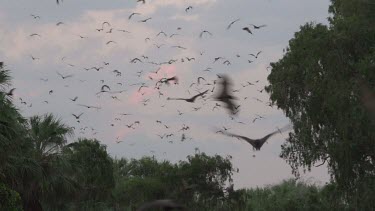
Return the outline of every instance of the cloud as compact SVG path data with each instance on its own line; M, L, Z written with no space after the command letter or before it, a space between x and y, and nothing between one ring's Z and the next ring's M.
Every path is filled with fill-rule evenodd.
M129 99L131 104L139 104L144 98L153 94L157 92L154 88L155 87L141 87L143 88L139 91L137 90L132 93Z
M123 128L122 128L117 130L116 129L115 135L117 139L118 137L118 140L122 140L123 139L129 134L131 134L131 131L129 131L133 129Z
M35 25L31 25L26 23L6 33L4 29L9 27L0 28L0 33L5 34L2 38L3 49L1 52L6 58L14 61L22 59L26 56L33 55L41 59L37 62L52 64L59 60L58 55L73 55L71 57L75 63L84 63L85 60L98 58L108 55L122 53L137 55L146 51L151 46L143 44L144 38L137 36L133 36L133 34L151 34L155 33L151 28L145 25L129 21L124 15L128 10L126 9L118 9L118 10L96 11L98 10L86 11L78 20L67 22L63 25L58 26L54 23L43 23ZM107 27L103 32L97 33L95 29L101 28L104 21L111 22L111 27ZM117 31L117 29L131 28L132 33L124 35L124 33ZM105 45L109 40L115 40L115 44ZM105 33L113 27L113 34ZM29 37L34 33L41 35L39 36ZM127 40L131 38L133 42L127 42ZM1 25L7 25L5 22Z
M180 9L185 9L185 8L189 6L198 7L207 7L215 3L216 3L217 0L190 0L188 3L184 1L180 0L150 0L145 4L138 4L135 10L136 11L144 15L148 15L149 16L157 12L159 9L167 7L172 7ZM182 11L185 12L184 10Z
M181 20L189 22L194 21L198 21L200 17L199 15L176 15L169 18L172 20Z

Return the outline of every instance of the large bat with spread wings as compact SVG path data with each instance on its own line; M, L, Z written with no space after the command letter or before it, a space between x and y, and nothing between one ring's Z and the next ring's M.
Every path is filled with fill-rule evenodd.
M258 139L252 139L245 136L243 136L227 132L223 132L223 134L228 136L235 137L239 139L243 139L244 140L250 144L255 148L255 150L259 151L263 145L269 138L278 133L281 133L291 129L291 125L287 125L282 128L275 131L271 133L270 133L263 137Z

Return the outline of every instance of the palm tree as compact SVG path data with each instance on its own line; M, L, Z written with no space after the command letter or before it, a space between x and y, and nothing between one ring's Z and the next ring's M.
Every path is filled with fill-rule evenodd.
M29 143L25 140L26 128L26 121L12 103L12 99L6 96L4 90L11 85L10 78L8 70L4 70L4 66L2 62L0 62L0 181L12 189L19 192L21 184L20 179L22 175L28 175L37 170L35 162L27 157L27 152L30 147Z
M29 123L29 135L30 140L34 143L35 156L45 161L54 156L59 154L61 149L67 143L66 137L74 134L71 128L63 124L51 114L47 114L42 117L40 116L34 116L30 118Z
M71 128L63 124L51 114L47 114L43 116L34 116L29 119L28 124L28 130L26 139L32 144L32 148L30 151L31 158L37 163L39 170L35 171L33 175L23 175L23 186L21 194L23 198L25 210L42 210L42 204L48 207L52 202L58 206L59 198L63 198L64 193L67 195L75 189L75 183L67 174L67 169L69 169L69 163L64 160L63 156L61 156L61 150L67 141L66 137L74 134Z
M69 166L60 154L61 148L66 144L66 137L72 135L72 129L63 124L52 115L37 116L31 117L27 122L14 106L10 97L6 96L5 89L11 85L9 71L4 69L2 61L0 64L0 181L12 189L20 193L24 203L25 210L42 210L42 202L44 206L52 203L43 203L49 200L55 205L65 199L63 194L68 193L74 190L74 182L68 177L66 173Z
M3 69L3 64L0 67L0 178L4 175L3 171L3 167L6 163L5 161L8 156L10 151L8 151L11 144L10 140L14 138L17 133L15 130L17 122L17 116L20 116L16 109L13 106L10 101L6 97L5 93L1 92L10 84L10 78L7 71Z
M29 143L25 141L26 127L26 121L20 114L17 109L13 106L11 101L2 93L0 93L0 180L8 185L14 189L18 182L18 175L29 171L33 169L33 162L27 159L26 155L29 147L30 147Z
M9 71L3 69L3 64L1 61L0 70L0 181L7 181L7 178L10 178L8 174L10 170L15 168L12 158L17 157L18 153L19 141L22 133L24 120L21 116L16 108L12 105L11 99L7 98L5 93L3 92L10 84L10 80Z

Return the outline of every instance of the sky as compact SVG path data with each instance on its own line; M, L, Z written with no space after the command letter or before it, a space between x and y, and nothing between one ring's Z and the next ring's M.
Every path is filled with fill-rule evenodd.
M16 88L14 95L14 102L25 117L53 113L64 123L74 128L75 136L68 141L74 141L81 137L96 138L106 145L112 157L138 158L145 156L154 156L159 160L179 161L196 152L204 152L210 155L218 154L224 156L231 155L234 167L240 170L234 174L235 188L261 187L278 183L285 179L292 178L291 169L285 161L279 157L282 145L288 136L288 131L271 137L260 151L256 151L246 142L216 132L225 128L229 132L257 139L290 123L283 112L275 107L268 106L269 96L263 89L268 84L267 77L270 73L269 64L281 59L289 41L304 23L310 22L327 24L329 0L232 0L146 0L145 4L130 0L65 0L58 6L54 0L0 0L0 58L11 72L12 87ZM240 105L238 114L232 117L221 103L213 100L219 89L218 75L227 74L233 82L232 93L237 97L236 104ZM303 175L302 180L320 185L330 180L326 166L322 165ZM187 98L209 89L204 98L199 98L193 103L177 100L166 100L175 97ZM158 90L154 87L161 78L178 77L178 83L162 84ZM252 34L241 29L248 26ZM266 25L256 30L251 24L258 26ZM228 29L228 25L234 20L238 20ZM137 57L140 61L130 62ZM101 92L102 86L108 92ZM259 53L257 58L250 55ZM198 83L198 77L204 78Z

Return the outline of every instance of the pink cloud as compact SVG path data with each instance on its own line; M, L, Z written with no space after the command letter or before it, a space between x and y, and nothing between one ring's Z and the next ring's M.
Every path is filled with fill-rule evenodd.
M157 90L153 87L143 87L141 90L141 91L136 90L132 93L130 97L130 101L132 104L136 104L140 102L146 97L151 95L157 92Z
M33 97L40 96L41 95L41 91L31 91L27 93L28 98L29 97Z
M25 93L26 92L17 93L17 88L14 94L14 98L30 98L37 97L42 95L42 92L39 90L32 90Z
M126 135L130 134L130 129L126 128L122 128L120 129L115 132L116 138L118 137L118 140L122 140Z

